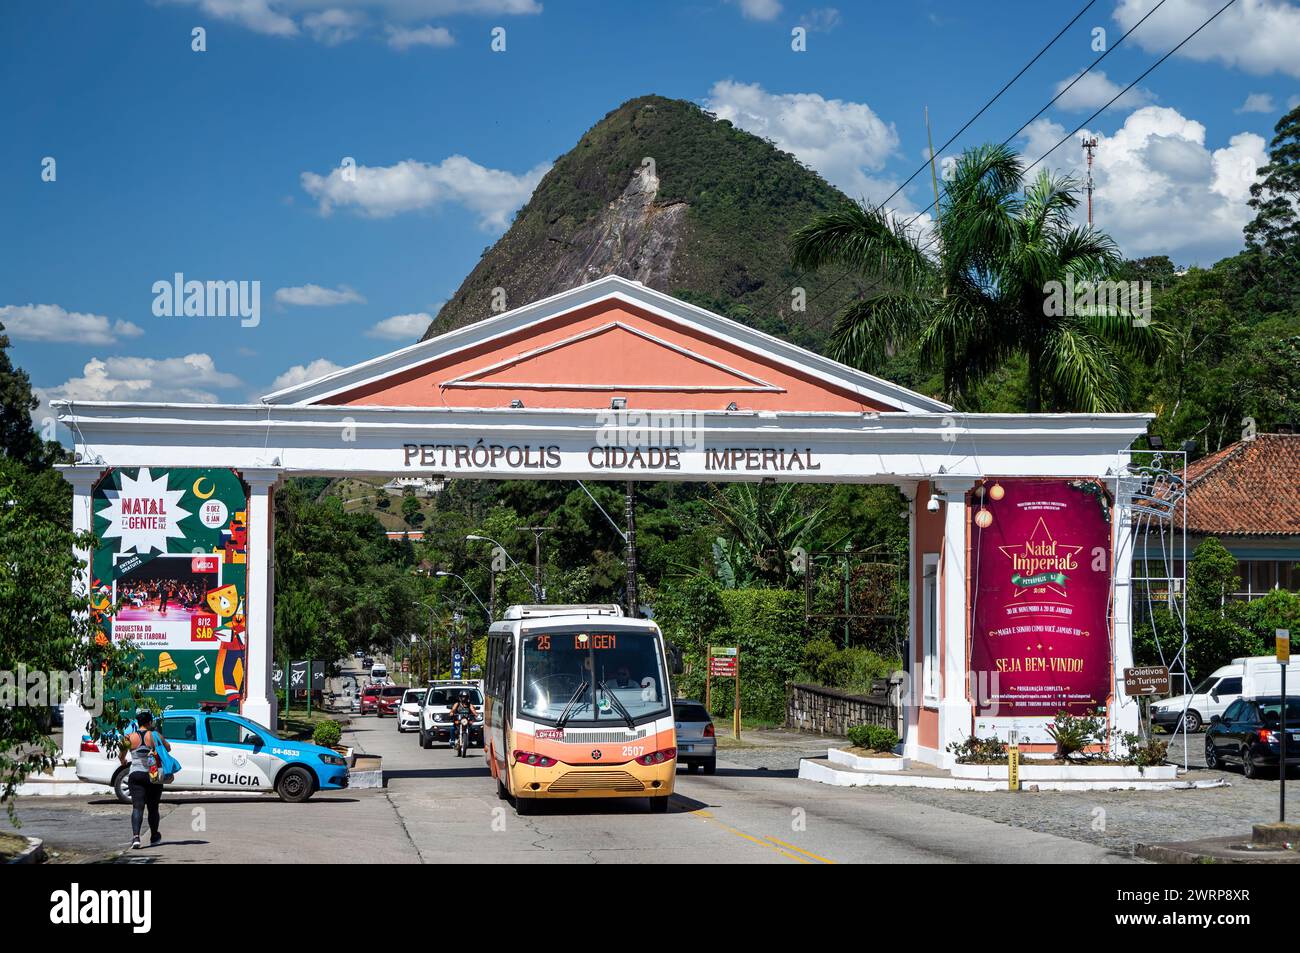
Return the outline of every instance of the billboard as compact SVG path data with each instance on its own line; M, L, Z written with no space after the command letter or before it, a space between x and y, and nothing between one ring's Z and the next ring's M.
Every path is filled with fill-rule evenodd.
M1112 649L1110 623L1111 575L1111 501L1105 488L1094 480L1009 480L985 483L970 496L970 569L971 631L970 662L977 718L1050 718L1062 710L1074 715L1092 714L1107 703L1111 681Z
M117 610L103 615L105 637L137 646L158 676L146 689L166 709L217 703L239 711L245 693L246 631L247 490L236 473L227 469L141 467L110 470L95 487L93 529L100 542L92 561L92 588L96 605Z

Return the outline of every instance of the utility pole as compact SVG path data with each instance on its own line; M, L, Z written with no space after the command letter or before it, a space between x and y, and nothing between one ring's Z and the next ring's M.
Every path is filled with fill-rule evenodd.
M1085 183L1085 188L1087 196L1087 224L1090 229L1093 225L1093 202L1094 182L1092 174L1094 151L1098 145L1097 137L1082 138L1081 144L1087 156L1087 175Z
M545 601L541 579L541 552L540 545L541 537L544 532L550 531L551 527L540 526L519 527L520 530L533 532L535 543L535 573L534 588L539 601Z
M625 490L625 514L626 528L627 599L628 615L634 618L639 614L638 600L636 544L634 482L628 479Z

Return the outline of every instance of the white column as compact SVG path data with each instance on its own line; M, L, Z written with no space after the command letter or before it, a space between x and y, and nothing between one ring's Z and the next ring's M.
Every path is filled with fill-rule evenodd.
M918 484L899 485L900 490L908 502L908 562L907 659L906 670L909 678L903 687L902 703L904 711L903 756L916 759L919 744L918 725L920 706L923 699L922 675L917 658L917 650L920 637L916 607L921 594L917 589L920 581L916 571L917 550L916 503Z
M1114 742L1125 733L1137 733L1139 729L1140 712L1138 700L1125 696L1123 689L1123 669L1133 666L1131 581L1135 539L1131 524L1131 497L1117 494L1112 511L1113 548L1112 559L1113 584L1112 589L1113 655L1112 697L1110 715Z
M73 487L72 513L72 532L79 534L93 531L93 490L95 484L104 471L101 466L77 466L59 467L62 475ZM64 710L62 754L64 759L75 762L80 753L80 743L91 716L81 705L79 695L75 695L66 701ZM81 595L87 592L91 580L90 559L90 550L75 545L74 554L80 567L72 585L73 591Z
M968 679L967 656L968 621L966 536L968 516L965 494L972 486L970 478L959 481L936 480L936 488L946 496L942 563L943 623L942 667L943 671L943 694L939 709L939 746L941 754L941 766L949 767L954 760L946 750L949 743L963 741L972 732L972 706L967 696Z
M278 712L272 682L274 652L274 537L273 491L280 475L277 471L244 470L241 475L249 486L246 597L246 648L245 667L246 694L242 712L252 720L274 730Z

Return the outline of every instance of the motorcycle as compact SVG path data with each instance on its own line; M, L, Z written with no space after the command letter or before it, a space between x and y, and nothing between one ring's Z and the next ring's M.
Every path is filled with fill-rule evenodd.
M456 740L455 744L458 757L465 757L470 743L471 719L468 713L458 713L456 720Z

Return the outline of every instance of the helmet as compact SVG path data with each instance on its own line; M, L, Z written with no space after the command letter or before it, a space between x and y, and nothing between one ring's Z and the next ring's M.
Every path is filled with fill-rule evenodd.
M459 700L463 702L469 702L469 694L467 690L461 690L458 696Z

